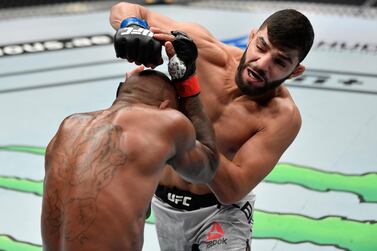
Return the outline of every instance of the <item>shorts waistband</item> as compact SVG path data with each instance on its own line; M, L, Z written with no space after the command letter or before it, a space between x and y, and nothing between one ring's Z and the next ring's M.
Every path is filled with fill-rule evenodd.
M213 194L196 195L190 192L181 190L177 188L169 188L165 186L159 185L158 186L155 193L156 196L166 203L175 208L180 209L191 211L215 205L220 205L219 201L216 198Z

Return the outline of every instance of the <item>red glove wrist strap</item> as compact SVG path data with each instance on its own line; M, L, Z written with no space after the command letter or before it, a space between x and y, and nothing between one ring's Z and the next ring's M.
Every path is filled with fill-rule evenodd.
M176 90L178 95L181 97L189 97L194 96L200 93L200 88L198 79L196 75L194 75L189 78L181 82L176 82L175 85Z

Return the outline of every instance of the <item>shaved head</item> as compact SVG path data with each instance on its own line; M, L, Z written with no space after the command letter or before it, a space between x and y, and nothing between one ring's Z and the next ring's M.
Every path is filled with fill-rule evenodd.
M171 81L164 73L154 70L148 69L135 74L126 79L126 81L120 84L117 91L117 98L123 95L131 94L139 98L143 103L155 105L165 100L176 100L176 92L173 85Z

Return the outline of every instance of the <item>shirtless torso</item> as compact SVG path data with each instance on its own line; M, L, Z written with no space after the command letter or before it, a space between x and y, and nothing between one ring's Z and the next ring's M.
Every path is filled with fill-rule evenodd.
M149 76L132 77L123 85L125 89L110 108L94 112L71 115L62 122L58 131L47 147L45 158L45 174L41 224L44 251L73 250L133 250L142 250L144 222L150 207L150 202L161 177L163 167L168 163L180 163L177 171L189 179L205 182L213 177L218 163L216 150L211 150L214 141L208 120L201 118L202 110L198 109L191 114L197 119L197 125L193 126L189 119L177 110L170 108L177 108L175 92L169 80L164 82L140 82ZM194 108L197 97L185 99ZM203 144L195 139L200 135L208 135L203 138ZM161 90L166 86L170 87L170 92ZM132 92L132 86L137 90Z
M209 184L193 184L181 178L169 167L165 168L152 204L155 215L155 222L161 250L250 250L250 245L253 207L255 198L251 192L273 169L282 155L296 137L301 127L301 116L288 90L283 84L286 79L298 76L306 69L300 63L309 51L313 41L314 35L310 22L305 16L294 10L284 10L275 13L268 18L268 25L251 30L245 51L220 42L207 30L199 24L179 22L139 5L121 2L113 6L110 15L110 21L113 28L118 30L122 21L129 17L136 17L147 21L156 39L163 41L175 41L170 31L182 31L192 38L198 47L197 74L201 88L200 96L205 110L214 128L218 150L220 154L220 163L214 178ZM222 229L217 237L212 236L214 229ZM176 224L176 219L183 222ZM297 39L299 33L302 39Z
M214 180L209 186L189 183L180 178L172 169L168 168L164 170L160 184L171 187L173 186L197 194L205 194L214 191L220 201L227 203L233 203L240 199L253 189L273 168L283 153L295 138L299 130L301 123L299 111L287 89L283 84L267 95L261 98L252 98L241 93L235 82L235 75L243 50L223 44L214 39L207 31L197 25L183 25L183 30L194 37L199 49L199 57L197 61L197 73L201 86L201 100L215 130L218 149L222 155L220 166Z
M161 169L172 155L172 140L165 137L169 134L163 133L169 126L169 120L165 119L164 112L169 118L174 111L161 111L157 113L152 110L137 108L125 108L121 109L85 114L79 114L71 116L64 121L53 141L49 144L46 154L46 173L45 186L49 188L44 193L46 206L43 212L43 231L46 235L50 247L56 246L50 250L59 250L62 240L57 238L64 238L66 243L64 250L124 250L138 250L141 242L146 211L160 176ZM150 127L145 126L151 123L155 124L152 133ZM144 119L142 124L139 119Z
M166 34L173 30L185 31L194 41L198 47L199 55L197 62L197 73L201 87L201 98L206 112L213 124L215 130L218 149L222 155L220 165L215 178L209 186L188 183L182 179L169 168L165 168L160 184L172 187L176 187L197 194L202 194L214 192L220 201L227 204L236 202L252 190L273 168L281 156L297 135L301 125L301 118L298 110L286 87L282 85L260 97L250 97L242 93L235 82L235 76L243 51L238 48L221 43L211 33L199 24L181 23L140 6L123 2L111 7L110 20L112 26L117 29L124 18L131 16L139 17L147 21L149 25L157 35L161 30L162 36L155 38L163 40L168 38L164 34ZM268 76L271 81L288 76L292 77L301 74L303 70L297 59L297 54L286 53L291 59L290 64L282 68L277 60L282 52L271 45L265 32L257 32L253 30L250 36L251 45L249 49L249 54L248 61L257 61L256 56L260 57L258 64L268 65ZM264 48L262 53L258 50L261 36L269 47ZM295 67L302 71L295 72Z

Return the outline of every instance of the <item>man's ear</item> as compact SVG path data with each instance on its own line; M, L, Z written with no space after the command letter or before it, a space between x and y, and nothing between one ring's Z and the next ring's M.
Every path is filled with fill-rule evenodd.
M291 74L289 77L290 79L298 76L302 75L305 70L305 66L300 64L299 64Z
M165 109L170 107L170 100L164 100L164 101L160 103L159 108L160 109Z
M249 43L255 36L258 30L259 29L253 28L250 33L249 36L248 41L248 45Z
M144 68L144 65L143 65L136 67L136 68L129 72L126 72L125 77L124 83L125 82L126 82L128 78L132 77L131 76L136 74L139 73L144 70L145 66Z

